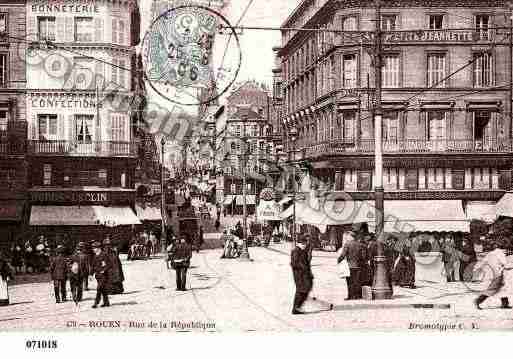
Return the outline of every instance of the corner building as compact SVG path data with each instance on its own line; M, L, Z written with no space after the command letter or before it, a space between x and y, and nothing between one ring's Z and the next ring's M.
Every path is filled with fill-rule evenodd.
M134 213L135 201L134 178L138 152L133 132L137 106L133 104L134 95L136 59L135 46L139 43L140 21L138 5L135 0L82 0L78 1L26 1L27 35L31 41L26 58L27 86L28 155L30 164L28 177L31 209L29 223L31 236L43 235L52 243L72 246L78 241L96 239L108 233L121 233L140 223Z
M383 50L382 54L384 182L385 194L385 216L391 214L414 222L420 218L434 225L418 227L420 232L468 232L468 226L453 226L450 222L478 219L489 220L487 213L512 187L512 126L509 87L512 79L509 64L511 56L507 31L495 28L509 26L510 9L505 1L462 0L455 2L440 1L394 1L382 0L381 12ZM292 142L287 144L294 161L311 163L313 176L328 184L328 190L334 192L345 191L356 201L373 200L374 174L374 130L373 111L374 77L373 49L376 9L373 1L304 0L281 26L289 28L339 29L364 33L345 34L325 32L283 32L281 58L284 86L285 123L289 128L295 126L299 133L294 152ZM437 209L446 205L459 211L450 218L438 218ZM426 214L411 213L412 204ZM398 231L397 227L391 229L386 224L385 231Z
M25 1L18 1L0 2L0 249L10 249L12 243L22 235L27 208L26 203L26 151L27 127L25 105L25 88L26 78L25 69L20 58L25 57L25 44L14 39L25 37Z

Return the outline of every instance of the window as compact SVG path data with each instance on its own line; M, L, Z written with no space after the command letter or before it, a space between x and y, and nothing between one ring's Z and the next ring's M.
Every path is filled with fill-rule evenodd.
M347 16L349 17L344 17L342 20L342 30L345 31L356 31L357 29L357 18L354 16Z
M7 54L0 54L0 86L5 87L7 83L8 65Z
M127 141L126 134L126 120L124 116L122 115L117 114L113 114L112 116L111 114L111 140L115 142L123 142Z
M439 30L443 29L443 20L444 16L442 15L429 15L429 29L432 30Z
M343 76L343 80L344 88L356 88L357 72L356 55L352 54L347 54L343 56L343 70L342 68Z
M428 65L428 79L427 79L429 87L444 87L446 86L445 80L441 81L446 77L446 59L445 54L430 54L427 59Z
M125 24L124 20L114 19L112 19L112 42L115 44L121 45L125 45Z
M397 26L397 16L395 15L383 15L381 21L381 27L383 31L392 31L396 30Z
M38 29L39 39L42 40L55 41L56 37L55 36L56 30L55 21L55 17L38 17Z
M354 111L344 111L346 112L342 112L343 126L344 136L343 136L346 141L352 142L354 139L355 120L356 114Z
M73 59L74 65L74 85L79 89L85 89L89 88L91 79L90 77L92 73L88 66L91 64L91 60L87 58L83 57L77 57Z
M8 14L6 13L0 13L0 33L7 33L8 27Z
M399 64L399 55L385 55L383 59L382 76L382 83L383 87L391 88L395 88L399 87L399 80L400 76L399 75L400 71Z
M397 112L389 112L384 115L383 120L383 137L384 141L395 142L398 140L399 128L399 117Z
M493 65L493 59L491 53L476 53L473 55L474 59L473 65L474 67L474 80L473 78L474 87L485 87L493 85L493 71L492 73Z
M48 186L52 184L52 165L50 164L44 164L43 167L43 185Z
M489 30L490 22L490 16L488 15L476 15L475 18L476 31L478 34L480 40L490 40L490 34Z
M93 42L93 32L94 34L93 17L75 17L75 41L80 42Z
M0 108L0 131L7 131L9 118L9 112L7 108Z
M57 139L57 115L48 115L41 114L38 115L39 135L39 139L42 141L49 141Z
M75 115L76 125L76 135L77 135L76 139L79 144L88 144L92 143L93 137L93 123L94 115Z
M445 139L445 124L446 112L440 111L431 111L427 112L428 128L428 141L437 141Z
M127 70L126 65L126 61L123 59L114 59L113 57L112 62L113 66L111 66L112 71L111 72L111 81L115 84L122 87L123 88L127 88L126 85L126 74Z

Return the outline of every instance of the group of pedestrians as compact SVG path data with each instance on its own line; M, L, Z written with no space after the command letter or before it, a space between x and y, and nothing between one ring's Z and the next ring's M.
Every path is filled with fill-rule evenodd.
M10 262L14 270L15 274L22 274L26 273L30 274L45 273L48 271L49 261L51 251L47 241L44 236L39 236L34 240L27 240L24 242L16 242L10 249Z
M89 290L89 276L94 276L97 283L97 292L93 308L96 308L103 298L103 306L110 306L108 294L120 294L124 292L123 284L124 276L121 262L118 254L116 248L112 246L109 237L103 241L103 245L99 242L92 243L93 256L88 255L85 244L80 242L73 256L67 257L64 254L65 251L63 246L58 246L56 256L52 257L50 261L50 273L54 286L54 292L56 303L66 302L68 297L67 294L67 282L69 279L72 299L76 304L83 300L83 291Z

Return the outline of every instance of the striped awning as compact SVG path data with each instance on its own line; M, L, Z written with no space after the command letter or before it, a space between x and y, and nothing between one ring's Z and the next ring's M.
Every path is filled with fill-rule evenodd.
M142 224L130 207L80 206L32 206L31 211L29 224L32 226L91 226L104 225L110 227L114 227L124 225L135 225Z

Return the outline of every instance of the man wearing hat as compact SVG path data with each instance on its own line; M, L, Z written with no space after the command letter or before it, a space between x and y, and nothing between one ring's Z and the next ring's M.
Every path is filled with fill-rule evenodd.
M57 255L51 259L50 268L51 279L53 280L56 303L65 302L67 298L66 293L67 266L66 260L64 256L64 247L60 244L56 249Z
M82 276L82 281L81 285L82 291L88 291L88 277L90 273L90 256L87 252L87 245L83 242L79 242L77 249L77 255Z
M348 296L345 300L359 299L362 297L361 268L367 257L366 246L357 239L356 236L361 234L359 232L362 228L360 224L356 223L352 225L351 230L347 236L346 240L343 244L341 254L338 259L338 263L339 263L346 259L350 270L350 276L346 278L348 290Z
M187 271L190 265L190 261L192 256L192 250L191 245L187 243L185 235L181 235L178 243L173 247L171 256L172 258L171 265L176 272L176 285L178 291L186 291L186 285Z
M307 298L313 286L313 275L311 269L308 251L306 247L308 239L300 235L296 243L296 247L291 251L291 265L296 289L293 306L292 314L304 314L301 308Z
M110 306L108 295L109 287L109 278L111 267L111 262L106 254L102 250L100 242L93 242L93 250L95 255L93 261L92 266L92 270L95 276L97 283L97 289L96 296L94 304L91 308L97 308L100 301L103 297L103 302L102 307Z

